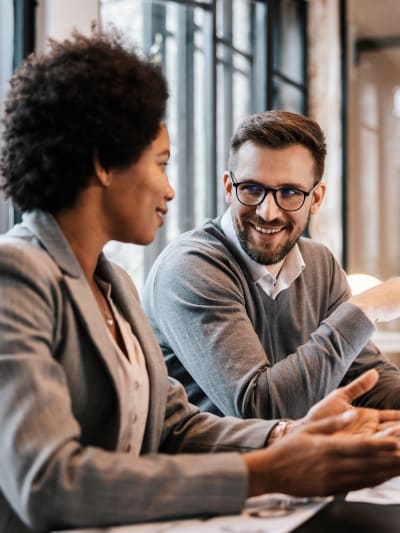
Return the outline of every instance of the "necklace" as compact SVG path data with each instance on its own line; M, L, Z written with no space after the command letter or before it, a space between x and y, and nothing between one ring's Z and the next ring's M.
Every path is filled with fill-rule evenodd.
M113 317L109 314L108 313L105 304L104 305L104 314L106 321L107 325L111 327L114 323L114 321Z
M98 291L100 295L101 305L104 317L108 326L112 327L114 324L114 319L109 310L106 304L106 298L100 288L97 287Z

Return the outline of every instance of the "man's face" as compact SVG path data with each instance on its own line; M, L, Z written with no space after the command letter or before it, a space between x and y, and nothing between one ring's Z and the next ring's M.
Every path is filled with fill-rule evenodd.
M229 173L225 173L224 178L225 194L227 202L231 207L233 224L241 245L247 254L254 260L262 264L271 265L280 262L288 253L296 243L306 227L311 214L315 214L318 210L325 194L325 184L320 183L306 199L303 205L299 210L290 212L280 209L276 204L272 193L268 193L263 202L257 206L244 206L238 200ZM235 182L251 181L268 188L291 187L308 192L313 188L315 181L315 173L314 162L311 152L305 147L299 144L293 145L280 149L275 149L259 146L252 143L246 143L238 151L235 157L233 172Z

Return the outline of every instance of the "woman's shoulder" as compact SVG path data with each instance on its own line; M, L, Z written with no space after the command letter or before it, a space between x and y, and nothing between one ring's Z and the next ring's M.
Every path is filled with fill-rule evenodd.
M40 279L58 276L60 271L57 265L46 251L33 239L29 240L7 235L4 235L0 237L0 267L1 271L10 270L20 274L24 273L30 277Z

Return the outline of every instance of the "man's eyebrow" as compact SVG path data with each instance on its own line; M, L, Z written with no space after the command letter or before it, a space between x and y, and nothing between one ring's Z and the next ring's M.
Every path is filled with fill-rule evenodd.
M158 153L157 156L161 156L165 155L169 157L167 158L169 158L171 154L170 155L170 150L166 149L167 150L164 150Z
M257 185L261 186L265 188L269 188L269 187L265 185L258 180L254 178L243 178L245 179L240 179L236 182L239 184L244 183L248 183ZM275 188L293 188L297 189L302 190L304 189L304 185L302 184L290 182L286 182L276 187L272 187Z

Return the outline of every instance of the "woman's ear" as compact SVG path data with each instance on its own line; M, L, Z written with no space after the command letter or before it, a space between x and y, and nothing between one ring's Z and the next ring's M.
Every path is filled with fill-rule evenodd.
M312 194L310 213L313 215L317 213L318 212L320 208L326 192L326 186L325 182L320 182Z
M100 183L103 187L107 187L111 184L112 180L112 172L104 167L100 162L97 148L95 147L93 157L93 162L95 173L95 177Z

